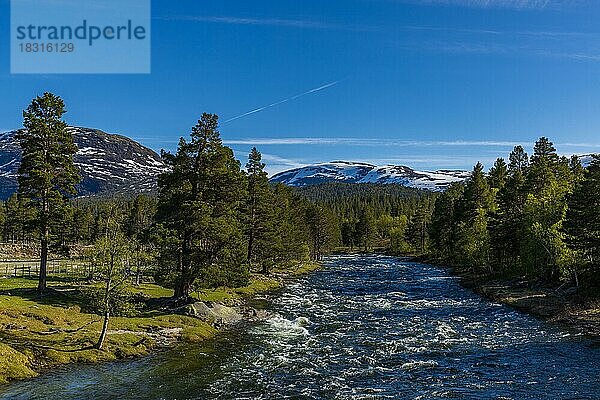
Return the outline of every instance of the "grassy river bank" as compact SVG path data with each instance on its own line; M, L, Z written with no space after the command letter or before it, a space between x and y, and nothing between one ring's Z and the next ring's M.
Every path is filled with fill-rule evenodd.
M102 350L94 349L102 324L100 315L86 312L86 300L82 295L82 290L89 284L57 277L49 282L49 293L41 298L36 292L37 280L24 278L0 278L0 384L36 376L46 370L70 363L93 363L146 355L151 351L180 341L197 342L208 339L218 334L219 330L214 324L195 317L177 314L173 311L149 307L138 310L128 317L111 317L106 343ZM236 288L221 288L194 293L194 298L201 301L233 306L240 306L249 298L281 287L286 280L316 270L320 265L312 263L304 263L293 267L274 269L269 276L253 275L248 286ZM153 284L143 284L129 289L149 304L174 295L172 290Z

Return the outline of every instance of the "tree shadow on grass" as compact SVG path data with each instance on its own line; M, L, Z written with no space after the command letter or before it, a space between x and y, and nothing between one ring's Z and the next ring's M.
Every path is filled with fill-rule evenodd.
M41 294L35 288L21 288L9 289L0 291L0 295L9 296L15 296L41 304L66 308L76 306L84 307L89 303L80 293L79 289L75 287L49 287L45 292Z

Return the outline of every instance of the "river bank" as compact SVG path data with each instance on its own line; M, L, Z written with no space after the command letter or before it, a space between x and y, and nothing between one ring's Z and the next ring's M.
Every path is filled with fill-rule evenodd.
M521 279L492 279L461 271L451 268L453 274L459 277L462 285L478 293L491 300L504 304L521 311L558 325L572 332L588 336L596 341L600 341L600 301L582 299L573 291L537 282L532 282Z
M102 350L93 349L101 328L101 319L98 315L86 312L85 302L80 295L81 284L56 277L50 283L50 293L40 298L35 291L37 282L33 279L19 278L0 278L0 384L30 378L65 364L78 363L93 363L144 356L155 350L181 342L195 343L214 337L223 327L220 321L199 318L192 315L182 315L181 311L154 307L142 310L132 310L131 316L111 317L106 343ZM237 288L221 288L194 293L194 299L211 306L220 305L241 309L240 314L247 317L249 308L245 306L246 302L255 296L280 288L287 280L310 272L318 268L318 264L304 263L291 267L274 269L269 276L253 275L248 286ZM143 284L130 290L146 302L158 301L173 295L172 290L153 284Z
M573 333L584 335L600 343L600 299L588 299L580 297L573 287L559 287L536 281L530 281L523 279L509 279L491 278L487 276L462 270L456 267L452 267L424 255L408 256L411 261L431 264L448 269L452 274L460 278L461 285L477 293L490 300L507 305L515 309L557 325Z

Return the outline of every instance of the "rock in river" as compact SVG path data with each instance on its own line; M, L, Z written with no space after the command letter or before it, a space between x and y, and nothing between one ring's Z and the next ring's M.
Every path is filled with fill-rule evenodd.
M190 304L189 304L181 308L179 311L182 314L196 317L216 325L227 325L242 321L242 316L236 309L216 303L207 303L200 301Z

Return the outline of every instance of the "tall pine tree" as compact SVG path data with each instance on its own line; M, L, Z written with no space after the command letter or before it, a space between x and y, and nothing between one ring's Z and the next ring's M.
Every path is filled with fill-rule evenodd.
M584 174L584 178L575 187L573 193L569 196L568 207L564 228L567 235L566 239L569 247L577 256L573 261L575 265L572 269L575 280L578 284L580 280L579 274L582 273L587 286L600 286L600 156L595 156Z
M245 251L241 222L241 214L245 192L245 178L231 149L223 145L218 130L218 115L204 113L192 130L190 142L181 137L176 154L163 152L163 158L171 170L159 177L159 200L157 218L161 242L161 266L169 268L174 276L175 297L187 297L198 279L212 286L226 285L235 286L247 283L247 273L244 269Z
M456 261L460 264L476 268L485 267L489 267L489 237L487 229L487 219L492 203L492 197L488 183L483 171L483 164L477 163L474 168L472 173L466 184L462 199L459 203L457 215L460 221L456 228L457 246Z
M510 154L510 162L508 168L508 174L505 183L496 196L496 211L490 216L489 227L491 239L492 263L495 271L503 273L515 273L520 272L521 260L521 244L524 239L524 232L523 213L525 202L527 197L525 187L525 176L529 163L527 154L521 146L516 146Z
M572 186L571 177L568 160L558 156L552 142L542 136L536 143L527 174L525 186L528 193L523 212L524 232L524 239L521 243L521 255L526 273L540 276L550 281L558 281L561 277L561 263L566 251L562 230L562 223L566 210L566 196Z
M73 156L77 150L72 135L67 129L67 124L61 119L66 110L62 98L45 92L42 96L36 97L23 113L25 130L18 131L17 138L22 150L22 160L18 171L19 195L27 200L27 205L35 210L34 222L38 232L41 246L38 291L42 292L46 290L48 249L53 231L53 221L60 220L66 206L68 197L75 194L75 186L79 181L78 171L73 162Z
M251 267L255 261L259 264L264 274L268 273L269 269L269 264L273 259L271 252L275 238L273 196L265 169L265 165L262 161L262 155L254 146L249 155L249 160L246 166L247 180L247 199L246 206L247 226L246 230L247 240L247 258Z

